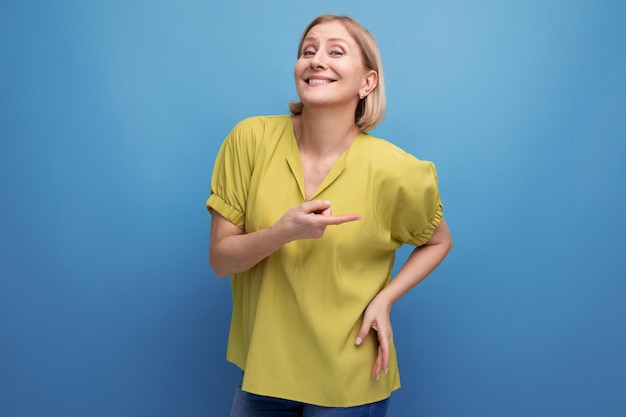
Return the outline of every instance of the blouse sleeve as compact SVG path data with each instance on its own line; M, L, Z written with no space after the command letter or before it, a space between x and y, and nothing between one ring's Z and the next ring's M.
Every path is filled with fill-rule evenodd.
M206 203L207 209L216 211L241 229L245 231L245 215L247 207L247 199L254 162L256 129L252 120L244 120L236 125L223 142L216 158L212 174L211 189L211 194Z
M395 191L391 199L395 203L391 220L391 229L392 237L404 243L416 246L422 245L428 241L443 218L443 208L440 198L436 168L432 162L419 160L407 154L404 164L404 175L396 179L398 182L395 187L389 188Z

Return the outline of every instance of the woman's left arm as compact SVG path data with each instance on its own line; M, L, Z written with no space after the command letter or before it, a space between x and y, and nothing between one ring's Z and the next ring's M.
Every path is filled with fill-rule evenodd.
M391 335L390 313L392 305L412 288L426 278L443 260L452 248L452 237L446 222L443 218L430 239L423 245L415 248L405 263L387 286L377 294L375 298L370 302L364 313L362 326L357 336L356 342L358 346L367 336L372 328L376 331L379 344L378 353L375 363L372 369L372 376L377 380L382 372L387 372L390 354L389 342Z

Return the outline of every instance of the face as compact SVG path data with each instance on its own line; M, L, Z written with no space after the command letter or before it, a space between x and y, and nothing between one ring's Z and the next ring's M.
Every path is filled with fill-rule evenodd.
M350 105L356 107L362 93L367 94L375 87L376 79L376 72L368 69L364 66L360 48L342 23L338 22L327 22L315 26L306 34L299 57L294 69L296 88L301 101L305 106L328 105Z

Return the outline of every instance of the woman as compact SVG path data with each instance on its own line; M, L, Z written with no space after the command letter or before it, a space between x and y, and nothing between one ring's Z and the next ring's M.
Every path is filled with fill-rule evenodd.
M437 267L452 247L451 236L443 216L434 166L431 162L421 161L388 142L365 133L382 121L385 107L383 75L378 48L372 35L352 18L325 14L309 24L300 42L294 73L299 102L290 104L291 115L248 118L237 125L226 138L216 160L207 207L212 213L209 261L217 276L232 275L233 308L227 358L244 370L243 382L233 401L232 416L385 416L390 394L400 385L390 320L391 305ZM392 281L391 274L396 249L406 243L417 246Z

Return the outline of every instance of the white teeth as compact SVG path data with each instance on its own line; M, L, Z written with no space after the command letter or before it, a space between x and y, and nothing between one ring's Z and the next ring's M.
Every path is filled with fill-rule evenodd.
M321 79L309 79L309 84L323 84L331 82L329 81L331 80Z

